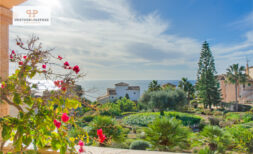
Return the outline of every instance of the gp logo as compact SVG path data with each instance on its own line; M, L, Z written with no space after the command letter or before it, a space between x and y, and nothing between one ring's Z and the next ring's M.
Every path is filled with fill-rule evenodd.
M26 14L28 14L30 18L34 18L36 15L37 13L38 15L38 10L26 10Z

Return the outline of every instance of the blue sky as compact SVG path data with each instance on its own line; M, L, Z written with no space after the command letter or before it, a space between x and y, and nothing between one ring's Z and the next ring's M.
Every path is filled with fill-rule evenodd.
M250 64L253 65L253 0L147 0L29 0L22 5L46 6L52 8L52 25L45 27L41 26L33 27L26 27L10 26L10 39L11 47L14 46L14 40L17 35L25 38L34 33L40 36L41 40L46 47L56 47L54 54L59 54L64 56L69 61L81 66L81 70L87 74L87 79L164 79L168 80L173 79L178 79L185 77L192 79L196 79L197 65L202 42L206 40L210 43L211 49L215 58L216 66L218 73L224 73L227 67L235 62L245 66L246 57L251 60ZM12 65L12 71L16 68Z

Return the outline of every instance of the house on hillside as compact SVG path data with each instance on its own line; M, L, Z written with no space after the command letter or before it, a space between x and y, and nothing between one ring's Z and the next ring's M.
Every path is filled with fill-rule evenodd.
M129 86L129 84L122 82L115 84L115 88L108 88L107 90L107 94L104 96L102 96L97 98L97 102L102 103L112 102L118 99L128 96L130 100L135 101L137 102L140 97L140 87L138 86Z
M242 104L249 103L253 103L253 66L249 67L247 63L246 68L246 74L248 77L248 78L245 84L241 84L239 85L237 95L238 93L238 99L239 103L244 103ZM234 102L236 101L235 90L235 85L226 82L226 76L227 75L223 74L217 77L219 81L219 85L221 90L222 97L222 101L225 102Z

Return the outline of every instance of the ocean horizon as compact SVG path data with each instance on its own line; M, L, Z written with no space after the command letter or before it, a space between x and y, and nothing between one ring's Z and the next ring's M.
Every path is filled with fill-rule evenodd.
M142 95L147 89L148 91L148 87L149 83L153 80L82 80L84 81L79 81L78 84L82 86L83 90L85 91L84 96L86 98L92 101L94 101L100 96L106 95L107 89L108 88L112 88L116 87L113 85L120 82L125 82L129 84L131 86L140 86L140 95ZM176 85L177 87L180 80L157 80L160 85L167 84L165 83L170 83ZM188 80L193 84L195 84L196 81L194 80Z

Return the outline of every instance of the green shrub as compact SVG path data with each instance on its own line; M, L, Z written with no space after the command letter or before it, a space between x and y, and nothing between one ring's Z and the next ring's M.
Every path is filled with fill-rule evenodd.
M233 121L234 124L245 123L249 122L253 120L253 114L245 112L235 112L237 113L233 112L230 112L226 114L225 117L226 121Z
M103 105L99 107L99 114L103 116L114 116L112 117L116 116L120 116L121 114L121 112L119 104L111 103L107 103L103 104Z
M130 100L125 97L116 101L116 105L117 103L120 107L121 112L129 112L136 111L137 107L136 109L136 103Z
M132 142L130 146L130 149L141 150L145 150L150 147L150 146L149 142L140 140L135 140L137 141Z
M123 123L128 125L145 126L146 126L151 123L156 119L160 117L159 112L148 112L144 113L139 113L130 115L123 118ZM185 126L192 125L198 125L202 119L200 116L197 116L185 113L177 112L165 112L165 113L164 117L169 118L174 117L179 120L182 120L182 122Z
M69 134L68 132L69 137L78 138L82 140L84 139L81 137L85 137L86 133L86 131L84 129L80 128L72 128L69 132ZM77 140L76 143L78 142Z
M114 141L122 141L124 137L124 135L123 128L118 124L117 124L116 120L111 117L105 116L96 116L90 124L89 122L89 129L90 127L89 134L89 135L93 137L97 137L97 130L101 128L102 129L104 134L106 135L107 139L107 140L112 139Z
M190 129L182 125L182 122L173 118L167 119L169 118L162 117L161 119L157 119L155 120L150 124L149 124L147 129L145 129L146 136L146 140L149 141L152 146L152 149L163 151L169 151L173 150L178 147L181 149L187 149L189 146L189 136L191 132Z
M203 148L205 149L200 149L198 153L199 154L216 154L207 147Z
M196 138L195 141L199 143L201 145L199 146L207 145L210 150L214 152L222 153L231 145L232 141L232 137L229 132L228 132L221 128L217 126L213 126L209 125L207 126L205 126L202 132L199 133Z
M215 125L219 126L219 124L221 120L220 118L214 117L209 117L208 119L211 125Z
M233 127L227 128L226 129L232 136L234 140L234 149L238 151L243 152L253 153L253 129L246 128L240 125L234 125Z

